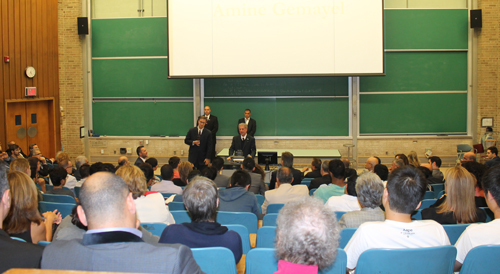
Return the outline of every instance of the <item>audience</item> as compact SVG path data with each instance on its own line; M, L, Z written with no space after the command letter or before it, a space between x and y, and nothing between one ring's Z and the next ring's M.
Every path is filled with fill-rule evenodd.
M366 222L379 221L384 221L385 217L384 213L381 209L380 206L382 202L382 197L384 190L383 182L376 174L370 173L366 173L357 178L355 187L358 201L360 206L360 210L351 211L344 214L339 221L339 225L341 229L346 228L357 228L362 224Z
M216 177L217 176L217 172L216 168L211 166L207 166L201 171L201 175L213 181Z
M99 172L89 177L81 189L80 194L81 206L77 207L78 216L82 224L88 226L88 231L83 235L83 240L55 241L45 248L42 260L42 269L48 269L118 272L163 273L202 273L195 261L189 248L181 245L154 245L144 242L141 238L142 233L137 229L138 225L135 203L126 183L119 176L106 172Z
M379 162L377 158L375 157L369 157L366 162L364 167L366 171L373 172L374 168Z
M151 187L155 182L155 177L154 171L150 164L146 163L142 163L144 164L140 164L139 167L143 173L146 179L147 185L147 187Z
M444 176L442 172L438 169L440 168L442 163L441 158L436 156L431 156L433 157L429 157L429 164L431 164L432 170L432 176L437 179L442 181L444 180Z
M186 208L190 215L192 222L188 223L176 224L167 226L160 237L160 243L166 243L171 244L178 243L192 248L221 246L230 249L233 253L237 264L242 256L242 242L239 234L234 231L230 231L227 227L223 226L216 222L218 202L218 192L217 188L213 182L205 177L197 176L191 180L184 190L183 197L183 201Z
M500 164L500 157L498 157L498 150L496 147L492 146L487 149L487 153L486 155L489 160L485 162L485 165L489 167L496 166L494 165Z
M329 163L329 172L332 179L331 183L327 186L323 186L317 189L314 193L314 197L317 197L323 200L325 204L331 196L340 196L344 194L345 190L344 191L345 185L345 167L342 161L338 160L331 160Z
M275 246L278 259L278 274L285 273L318 273L318 269L321 270L327 268L334 263L337 253L336 251L339 245L339 229L336 221L335 212L322 204L319 200L311 198L305 198L294 202L287 203L280 212L277 219L276 238Z
M178 166L178 168L180 179L174 179L174 184L178 186L186 186L187 184L187 178L189 174L193 169L194 165L188 161L184 161L186 162L181 162Z
M290 169L293 175L293 181L292 185L300 184L302 180L302 172L293 168L293 154L289 152L283 152L281 156L281 163L282 167L286 167ZM273 173L272 171L269 187L270 190L274 189L275 187L276 182L277 178L277 171L274 171Z
M90 175L90 165L88 164L84 164L80 167L79 171L82 178L77 184L78 187L81 187L85 181Z
M41 190L45 192L46 192L45 180L44 179L39 177L40 176L40 172L41 164L39 159L35 157L30 157L29 156L28 161L30 168L30 176L33 181L34 182L39 185ZM49 171L48 167L44 172L45 176L49 175L47 174L49 173L45 174L45 171ZM22 159L17 159L14 161L22 161Z
M62 151L60 151L56 153L56 162L55 160L54 164L60 165L60 164L63 160L67 160L69 161L70 159L69 154Z
M182 195L183 191L181 187L177 186L172 182L173 176L173 169L170 165L166 164L164 165L163 165L161 169L161 173L162 181L153 185L151 188L151 191L155 191L163 193L170 193Z
M146 162L146 158L148 157L148 153L145 147L143 146L139 146L138 148L137 146L136 152L138 156L134 164L137 166L139 166L141 164Z
M484 165L477 162L469 161L462 163L462 167L463 167L474 176L476 180L475 189L475 201L476 207L487 207L484 190L483 191L482 184L482 178L488 167Z
M392 162L392 164L390 168L389 167L389 172L391 172L396 169L400 167L403 167L405 165L403 160L401 159L399 159L395 158Z
M322 185L327 185L331 183L332 181L328 168L329 168L329 162L328 160L324 160L322 163L320 170L322 177L318 178L312 179L309 186L309 190L318 188Z
M76 178L72 175L71 175L73 171L73 166L71 162L71 161L65 159L60 162L59 163L59 167L61 167L65 169L67 171L68 175L66 181L66 187L72 190L76 186L77 182Z
M216 157L212 162L211 166L215 168L217 171L218 172L216 178L213 180L217 187L229 187L229 181L230 177L223 174L222 173L224 162L223 158L219 156L220 157Z
M40 167L38 173L42 176L44 177L47 176L50 171L54 166L50 163L48 159L44 158L42 154L38 148L35 148L31 150L31 152L30 157L34 157L38 159L40 163Z
M421 173L415 168L411 166L407 166L397 169L392 172L388 179L387 186L384 190L382 198L382 202L386 211L386 220L382 222L367 222L362 224L356 231L345 248L347 255L347 268L351 270L355 269L360 255L366 250L376 248L410 248L429 247L446 245L450 245L448 237L443 227L439 224L432 220L416 221L411 221L411 215L425 195L426 187L426 182Z
M420 161L416 152L414 151L410 151L410 153L408 155L408 159L409 165L411 165L415 167L417 167L421 165Z
M180 162L180 158L176 156L172 156L174 157L169 158L168 162L172 167L174 170L174 181L175 183L175 179L180 179L179 171L178 170L178 166Z
M374 168L373 172L383 181L386 182L389 174L389 172L388 167L382 164L377 164Z
M75 198L75 197L74 193L70 190L66 189L63 189L64 185L66 184L67 172L64 168L60 167L56 167L51 171L49 175L51 181L53 185L53 189L46 192L46 194L67 195L72 197Z
M156 158L153 157L146 159L145 163L150 164L150 165L153 169L154 173L157 170L158 166L158 162ZM160 182L161 181L158 177L154 176L153 177L154 183Z
M422 210L422 219L426 220L430 219L442 224L462 224L480 222L485 222L487 217L485 211L475 206L475 181L474 176L461 166L457 166L449 169L446 173L445 189L446 195L429 208Z
M466 162L471 161L475 162L476 160L476 154L473 152L469 152L465 153L463 157L462 162Z
M258 218L260 212L258 202L256 196L252 192L248 191L251 183L251 179L250 175L247 171L243 170L235 171L231 177L231 183L230 188L224 189L219 190L219 211L244 212L253 212Z
M80 168L83 164L89 164L89 163L88 159L84 156L77 156L75 160L75 165L76 169L73 174L77 181L79 181L83 178L82 177L79 172Z
M409 165L409 161L406 155L404 154L396 154L395 157L396 159L400 159L403 160L404 165Z
M265 214L267 213L267 207L271 204L284 204L290 201L294 201L306 196L309 196L309 192L306 185L292 185L294 179L291 168L283 167L277 171L276 189L270 190L265 192L265 200L262 206L262 213Z
M322 176L320 171L321 167L321 163L322 163L321 159L317 158L313 158L312 162L311 163L311 168L307 167L304 167L301 171L303 174L302 178L318 178ZM308 171L309 169L309 172L304 175L305 172Z
M361 209L358 202L356 188L357 180L349 180L345 189L345 194L340 196L334 196L330 197L326 203L327 207L334 211L347 212ZM358 179L359 181L359 176Z
M118 167L129 165L130 163L127 157L125 156L120 156L118 159Z
M246 157L241 165L242 169L248 172L251 178L251 184L248 190L249 191L255 194L259 194L263 195L266 190L266 188L261 176L258 174L252 172L255 170L255 161L254 159L250 157Z

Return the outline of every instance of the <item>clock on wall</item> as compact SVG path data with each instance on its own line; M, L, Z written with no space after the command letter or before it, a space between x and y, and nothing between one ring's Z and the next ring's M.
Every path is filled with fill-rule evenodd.
M33 78L35 76L36 72L35 68L31 66L29 66L25 69L25 73L28 78Z

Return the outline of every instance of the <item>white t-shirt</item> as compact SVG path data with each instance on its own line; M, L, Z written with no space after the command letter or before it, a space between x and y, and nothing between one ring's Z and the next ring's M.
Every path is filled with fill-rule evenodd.
M69 188L70 189L75 189L73 188L77 185L77 181L75 177L71 175L68 175L66 179L66 182L65 187Z
M361 210L361 209L356 196L353 196L345 194L341 196L333 196L329 198L325 205L334 211L348 212L357 210Z
M138 219L142 222L148 223L153 222L164 223L168 225L175 224L174 219L168 208L165 204L165 201L161 193L154 193L146 196L141 196L134 200L136 206L136 210Z
M347 255L347 268L352 269L356 267L360 255L366 250L380 248L417 248L441 246L446 245L450 245L449 239L442 225L432 220L416 221L409 223L399 222L390 220L386 220L382 222L367 222L362 224L356 231L345 248Z
M457 249L457 256L456 260L463 264L464 261L469 251L475 247L482 245L500 245L500 219L496 219L492 221L484 224L470 224L462 234L455 245Z

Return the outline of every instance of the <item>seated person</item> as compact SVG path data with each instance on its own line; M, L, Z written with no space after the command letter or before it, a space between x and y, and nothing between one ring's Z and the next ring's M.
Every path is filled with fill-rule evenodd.
M216 177L217 176L217 172L216 168L211 166L207 166L201 171L201 175L213 181Z
M441 167L442 162L441 158L436 156L431 156L433 157L429 157L429 164L431 164L432 170L432 177L433 177L441 181L445 180L444 179L444 176L442 172L438 169Z
M445 189L446 193L445 199L439 199L440 204L435 203L433 206L422 210L422 220L434 220L442 224L462 224L480 222L485 222L487 217L485 211L475 206L475 180L472 174L468 172L465 168L458 166L449 169L446 173Z
M383 182L387 180L389 172L387 166L386 166L382 164L376 164L373 171Z
M382 180L374 173L365 173L356 179L356 187L357 199L361 208L361 210L347 212L340 218L339 223L340 228L357 228L365 222L378 221L384 221L385 217L384 213L380 207L384 188Z
M60 167L56 167L49 173L50 179L53 185L53 189L46 192L46 194L67 195L72 197L76 199L74 194L71 190L65 189L63 189L64 185L65 185L67 176L68 174L66 170L64 168Z
M235 171L231 177L231 187L226 189L219 190L219 211L244 212L253 212L258 218L260 212L258 202L256 197L253 193L248 191L251 181L250 175L247 171L239 170Z
M153 169L153 171L156 171L158 167L158 160L156 158L153 157L149 158L144 162L150 164ZM157 177L155 175L153 178L155 181L155 183L162 181Z
M339 160L334 159L334 160L329 161L329 165L328 169L332 180L328 186L321 187L317 189L314 193L314 197L320 198L326 203L330 197L335 196L340 196L344 194L345 190L345 166L343 162Z
M304 167L301 171L303 174L303 178L318 178L322 177L320 169L321 169L321 165L322 163L321 159L317 158L313 158L312 162L311 163L311 168L307 167ZM304 175L305 172L308 171L309 169L309 172Z
M431 247L437 246L450 245L448 237L443 227L436 222L431 220L421 221L411 221L411 214L418 207L426 192L426 182L421 173L415 167L409 166L404 166L393 171L388 179L387 186L384 190L382 198L382 202L386 211L386 220L382 222L367 222L362 224L356 231L345 248L347 255L347 266L348 270L353 270L356 266L360 255L366 250L378 248L408 248Z
M294 180L292 170L286 167L281 167L277 172L276 189L270 190L265 192L265 200L262 206L262 213L265 214L267 213L267 207L271 204L284 204L290 201L294 201L306 196L309 196L309 192L306 185L292 185Z
M247 134L248 128L247 124L241 122L238 126L239 135L233 137L231 145L229 149L229 157L226 159L229 161L233 155L238 156L249 157L254 158L256 153L255 139L251 134Z
M79 170L80 176L83 178L79 181L78 181L76 186L79 187L81 187L85 181L90 175L90 165L88 164L83 164L80 168Z
M174 184L178 186L186 186L187 184L187 178L189 174L193 169L194 165L191 163L187 161L183 162L181 162L178 166L178 170L180 178L178 179L173 179Z
M460 237L455 245L457 249L457 254L454 271L458 272L460 269L469 251L477 246L484 245L500 245L500 235L498 232L500 228L500 209L499 205L500 197L500 166L498 165L489 169L484 175L482 182L482 186L485 192L486 202L488 206L495 216L494 220L485 224L472 224L467 227Z
M169 165L171 165L174 170L174 180L176 179L180 179L180 175L178 169L178 167L180 162L180 158L176 156L174 156L168 159L170 160L168 161Z
M287 203L279 213L277 220L275 248L278 259L278 271L274 273L318 273L318 269L322 270L327 268L334 263L336 256L340 231L337 224L334 211L323 205L321 201L310 197L306 197L297 201Z
M330 174L328 170L329 161L328 160L324 160L321 165L320 172L322 176L323 177L316 178L311 180L309 187L309 190L313 189L318 188L322 185L327 185L331 183L332 181Z
M70 189L72 190L77 185L77 181L75 177L71 175L73 171L73 166L71 161L67 160L61 160L58 166L63 168L67 171L68 175L67 174L66 182L65 186ZM115 166L111 165L113 168L113 173L114 171L114 167ZM106 164L102 164L105 166L106 166Z
M146 163L142 163L144 164L140 164L139 167L144 174L147 183L147 187L151 187L155 182L155 178L154 171L150 164ZM145 195L148 195L150 192L151 191L147 191ZM154 193L157 191L154 191L150 193ZM119 171L119 168L118 169Z
M266 192L266 187L260 174L254 173L256 165L254 159L250 157L246 157L241 165L242 169L248 172L251 178L251 184L248 190L249 191L255 194L259 194L264 195L265 190Z
M293 154L289 152L283 152L281 155L281 163L282 167L286 167L290 169L293 175L293 181L292 185L300 184L302 180L302 172L293 168ZM271 174L271 177L269 186L269 190L271 190L275 188L276 181L277 175L277 171L273 171Z
M151 188L151 191L155 191L163 193L172 193L182 195L183 191L181 187L175 185L172 180L173 178L173 169L170 165L166 164L164 165L163 165L161 169L161 173L162 181L153 185Z
M345 188L345 194L340 196L334 196L330 197L325 205L334 211L345 212L360 210L360 206L358 202L356 188L357 180L352 180L347 182L347 186Z
M489 160L485 162L485 165L489 167L496 166L494 165L500 164L500 157L498 157L498 150L496 147L492 146L487 149L487 153L486 155Z
M167 243L172 244L177 243L185 245L191 248L210 247L225 247L229 249L233 252L235 258L235 262L238 263L242 256L242 242L239 234L234 231L230 231L227 227L223 226L216 222L218 203L218 192L217 188L213 182L204 177L198 176L193 178L184 190L183 197L183 201L186 208L190 215L192 222L188 223L176 224L167 226L160 237L160 243Z
M224 159L223 161L222 157L218 156L212 161L211 166L217 169L217 175L215 179L213 180L217 187L229 187L230 177L223 174L222 173L223 168L224 164Z
M482 178L484 174L488 168L483 164L473 161L462 161L462 166L474 176L476 180L475 189L475 201L476 207L487 207L487 204L485 199L485 195L484 191L482 187Z

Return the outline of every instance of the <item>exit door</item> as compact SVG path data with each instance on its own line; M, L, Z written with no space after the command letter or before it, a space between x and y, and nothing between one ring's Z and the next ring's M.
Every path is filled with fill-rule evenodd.
M45 157L51 158L55 157L55 153L56 143L54 103L53 99L48 100L9 101L8 100L6 108L6 116L7 142L14 141L20 146L25 154L29 155L29 144L37 144Z

